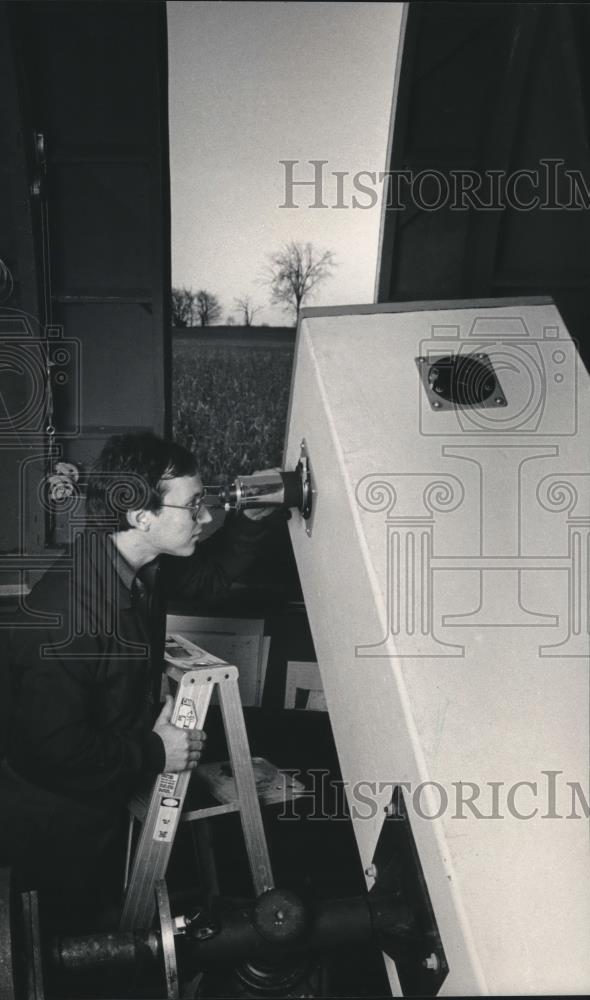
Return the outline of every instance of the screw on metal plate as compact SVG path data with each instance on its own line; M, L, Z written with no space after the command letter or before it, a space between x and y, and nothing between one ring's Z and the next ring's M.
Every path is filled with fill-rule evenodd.
M35 132L34 137L35 151L39 160L43 160L45 157L45 138L44 133L40 132Z
M437 955L433 952L423 960L423 967L430 971L438 972L440 967L440 963Z

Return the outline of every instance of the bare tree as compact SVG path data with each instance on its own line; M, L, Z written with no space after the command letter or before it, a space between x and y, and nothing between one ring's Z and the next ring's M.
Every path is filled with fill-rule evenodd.
M263 280L271 289L271 303L276 304L281 303L288 311L292 312L297 323L302 305L319 283L327 279L336 265L334 254L330 251L319 251L310 241L304 244L295 241L291 241L282 245L280 249L269 257Z
M172 326L176 328L183 327L189 327L195 325L196 319L196 294L192 289L188 289L184 288L172 288L171 300Z
M256 313L259 312L260 307L254 305L249 295L244 295L234 300L234 309L241 315L242 325L249 327L253 325L253 321Z
M221 318L222 310L221 305L216 295L205 290L199 290L196 296L196 316L199 324L202 326L212 325Z

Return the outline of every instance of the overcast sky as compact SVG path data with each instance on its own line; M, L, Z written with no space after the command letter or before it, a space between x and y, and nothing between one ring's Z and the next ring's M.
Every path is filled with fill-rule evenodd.
M284 311L268 305L269 291L258 280L268 253L289 239L308 241L334 252L340 266L312 302L318 305L372 301L379 229L381 185L364 176L358 179L370 192L354 191L352 178L360 171L378 172L384 168L402 4L393 3L253 2L193 2L174 0L168 3L170 70L170 117L173 284L214 291L222 301L224 322L235 297L248 294L263 307L255 322L289 323ZM305 186L291 189L296 208L279 208L287 199L286 169L280 160L299 160L292 179L311 180L315 175L310 160L325 160L321 200L330 207L313 209L314 189ZM363 206L379 198L379 203L370 209L352 208L353 194ZM338 183L331 172L346 172Z

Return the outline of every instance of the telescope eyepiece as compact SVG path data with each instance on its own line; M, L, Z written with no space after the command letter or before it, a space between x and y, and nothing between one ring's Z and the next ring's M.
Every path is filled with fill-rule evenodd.
M205 487L205 495L218 497L220 505L227 511L234 510L238 511L262 507L285 507L298 509L305 519L311 514L311 484L308 465L302 458L293 472L275 470L237 477L232 483L214 487Z

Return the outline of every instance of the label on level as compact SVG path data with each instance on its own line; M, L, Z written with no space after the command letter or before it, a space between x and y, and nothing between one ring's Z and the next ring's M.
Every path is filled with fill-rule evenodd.
M178 774L173 772L164 772L159 776L158 785L158 790L161 795L173 795L176 790L178 779Z
M194 704L191 698L183 697L179 707L175 722L176 726L187 729L193 729L196 725L196 713Z
M159 842L171 842L173 838L176 825L180 809L180 798L172 796L163 796L160 801L153 839Z

